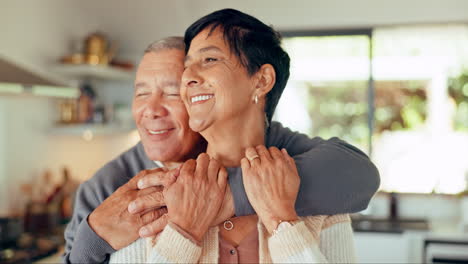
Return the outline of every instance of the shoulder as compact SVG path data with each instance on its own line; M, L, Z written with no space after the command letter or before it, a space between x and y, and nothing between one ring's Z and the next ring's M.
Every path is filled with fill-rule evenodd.
M294 131L288 128L283 126L280 122L272 121L267 131L265 139L266 139L266 147L275 146L281 148L287 148L289 153L289 148L300 146L300 148L309 148L314 147L326 141L321 138L317 137L311 138L305 134Z
M152 168L156 165L146 157L141 143L134 146L103 166L88 180L81 184L78 195L81 193L94 194L98 202L102 202L104 200L117 189L128 181L140 171L146 169Z

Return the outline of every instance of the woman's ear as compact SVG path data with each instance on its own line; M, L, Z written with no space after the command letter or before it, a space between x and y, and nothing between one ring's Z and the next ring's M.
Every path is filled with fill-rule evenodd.
M257 80L255 88L256 88L256 95L260 97L265 97L268 92L272 89L275 84L276 80L276 73L274 67L270 64L265 64L260 67L256 74Z

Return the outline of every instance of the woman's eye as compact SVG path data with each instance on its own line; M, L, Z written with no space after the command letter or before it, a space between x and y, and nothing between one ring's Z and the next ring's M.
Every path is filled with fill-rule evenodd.
M168 94L168 96L177 97L181 96L179 95L181 94L177 94L173 93L175 94Z
M209 58L205 58L205 62L214 62L218 60L215 58L207 57Z

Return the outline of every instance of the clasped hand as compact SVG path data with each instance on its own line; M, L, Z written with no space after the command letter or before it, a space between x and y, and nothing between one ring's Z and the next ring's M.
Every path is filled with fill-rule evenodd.
M227 171L215 159L211 159L206 153L201 153L196 160L188 160L179 168L166 172L169 176L154 174L141 179L138 183L138 188L151 188L160 184L162 178L176 178L176 180L166 180L166 184L163 191L164 201L168 211L167 215L162 216L168 221L170 221L189 233L196 240L201 241L209 227L217 224L233 215L233 203L229 188L227 186ZM129 205L129 212L138 213L147 208L156 206L156 202L140 197ZM160 221L145 225L140 230L140 236L150 236L155 234L160 231ZM152 225L156 223L156 227Z
M229 187L227 187L227 171L215 159L211 159L206 153L201 153L196 160L188 160L178 169L163 173L147 175L138 182L138 188L146 188L158 185L165 179L163 198L168 211L167 215L163 215L164 221L155 221L140 229L140 236L149 236L161 231L161 222L171 221L190 234L200 242L210 227L218 224L232 216L234 211L232 198ZM267 149L263 146L246 148L246 157L241 160L244 186L249 200L262 222L270 233L276 228L280 220L294 221L298 218L294 207L299 188L300 180L294 161L283 148L282 152L274 147ZM146 204L143 196L128 206L136 212L141 212L145 208L156 207L155 200L147 199Z

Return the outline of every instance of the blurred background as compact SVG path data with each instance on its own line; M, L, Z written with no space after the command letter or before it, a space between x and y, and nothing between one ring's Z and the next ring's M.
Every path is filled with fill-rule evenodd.
M341 1L337 0L283 1L252 0L248 1L210 0L135 1L115 0L45 0L41 1L1 0L0 8L0 262L17 263L40 261L56 261L62 244L61 233L71 214L73 195L78 184L90 178L96 170L138 141L130 110L135 68L146 46L155 40L172 35L182 35L186 27L200 17L218 9L230 7L246 12L275 27L284 37L283 44L291 58L291 77L274 118L292 129L309 135L327 138L339 136L369 154L381 173L381 187L367 210L352 216L359 262L376 263L457 263L468 260L468 15L468 2L461 0L374 1L370 0Z

